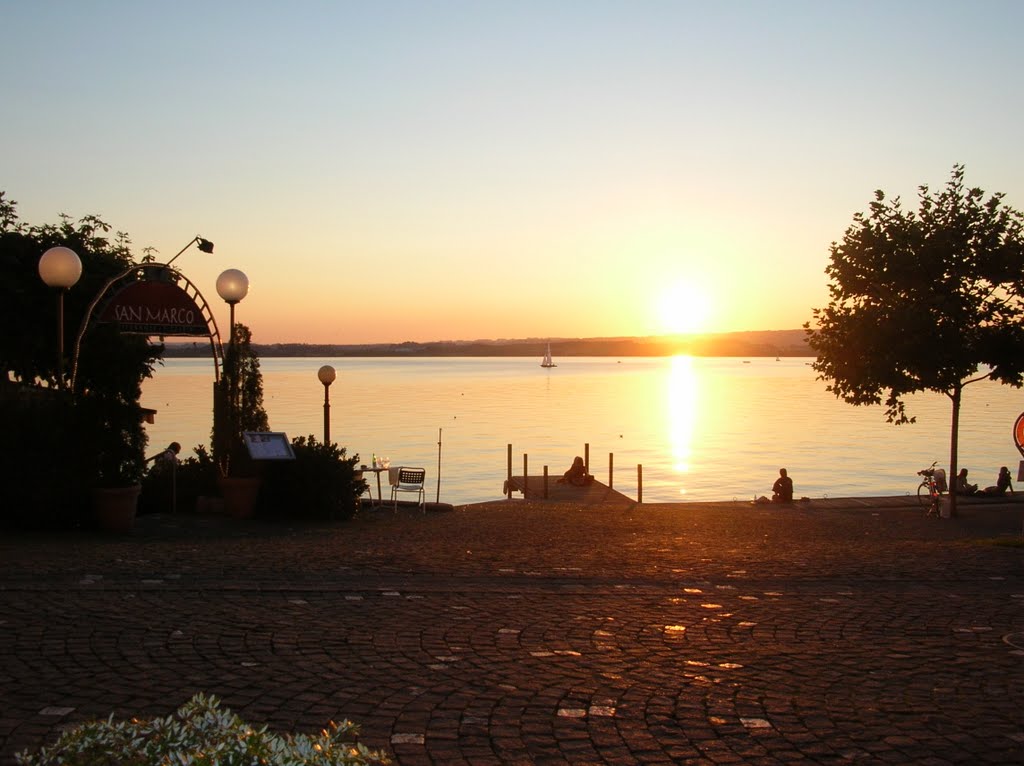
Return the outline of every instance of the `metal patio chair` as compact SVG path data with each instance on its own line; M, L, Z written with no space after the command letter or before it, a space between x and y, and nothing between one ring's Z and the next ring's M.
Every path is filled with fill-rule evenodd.
M397 481L391 485L392 493L393 508L397 513L398 493L402 492L409 493L416 493L418 497L418 505L425 514L425 468L403 467L398 468Z

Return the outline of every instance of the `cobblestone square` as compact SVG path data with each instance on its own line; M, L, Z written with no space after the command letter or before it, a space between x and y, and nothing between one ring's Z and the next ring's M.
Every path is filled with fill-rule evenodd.
M966 504L956 520L926 518L902 498L876 501L819 501L780 508L737 503L586 507L517 502L484 504L435 513L369 511L351 522L274 524L203 515L141 516L133 533L121 538L86 532L51 535L5 533L0 545L0 764L12 764L15 751L51 740L62 727L91 718L166 715L199 691L215 695L245 719L281 730L317 731L332 719L350 718L362 727L362 742L389 751L398 764L954 763L1017 764L1024 762L1024 551L1020 544L1024 502Z

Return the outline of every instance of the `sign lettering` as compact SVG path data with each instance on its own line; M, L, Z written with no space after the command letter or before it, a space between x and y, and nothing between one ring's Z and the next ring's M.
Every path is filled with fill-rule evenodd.
M142 280L129 284L112 297L97 317L98 322L117 322L122 333L169 336L194 335L208 335L209 331L206 320L192 297L184 290L172 282Z

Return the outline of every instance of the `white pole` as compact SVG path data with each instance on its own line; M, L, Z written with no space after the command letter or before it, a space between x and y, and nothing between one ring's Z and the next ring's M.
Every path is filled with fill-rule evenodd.
M436 502L439 503L439 499L441 475L441 463L442 429L439 427L438 448L438 472L436 496Z

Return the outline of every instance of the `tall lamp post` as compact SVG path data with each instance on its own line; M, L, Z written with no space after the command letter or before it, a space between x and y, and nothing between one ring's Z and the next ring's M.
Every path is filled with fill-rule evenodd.
M230 306L230 321L229 326L230 336L228 353L225 361L230 360L230 365L225 363L225 374L228 379L228 396L227 411L228 427L231 439L236 438L235 430L237 426L236 414L238 393L237 366L238 362L235 358L235 305L247 295L248 289L248 279L244 273L236 269L227 269L219 275L216 282L216 289L219 296Z
M336 378L336 371L331 365L325 365L320 367L317 373L318 378L324 387L324 441L325 445L331 444L330 435L330 413L329 388Z
M64 376L64 293L78 282L82 273L82 265L79 256L70 248L58 246L49 249L43 253L38 264L38 271L45 284L58 290L58 384L61 389L66 387Z
M227 269L219 275L216 282L216 288L218 295L230 306L230 344L233 345L234 341L235 313L235 305L241 301L247 294L249 284L248 279L244 273L237 269Z

